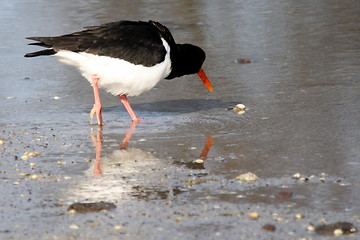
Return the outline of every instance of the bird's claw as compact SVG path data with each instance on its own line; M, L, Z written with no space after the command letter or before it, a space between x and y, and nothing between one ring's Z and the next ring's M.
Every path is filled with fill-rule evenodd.
M100 107L95 104L94 105L92 109L91 108L90 115L89 113L91 119L93 119L95 114L96 114L97 120L99 126L103 126L104 124L102 120L101 107L100 105Z
M96 108L95 105L94 105L90 112L90 118L93 119L96 112Z

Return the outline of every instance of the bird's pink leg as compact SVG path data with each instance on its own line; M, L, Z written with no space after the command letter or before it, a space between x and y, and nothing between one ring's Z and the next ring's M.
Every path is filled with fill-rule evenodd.
M92 76L92 85L94 92L94 96L95 102L93 107L90 113L90 118L93 119L95 113L96 113L97 121L99 126L105 125L104 124L102 118L102 107L99 92L98 85L99 77L95 74L93 75Z
M121 94L120 96L119 94L119 97L122 103L128 112L130 116L133 119L131 120L135 122L139 122L141 121L136 115L130 105L125 94Z

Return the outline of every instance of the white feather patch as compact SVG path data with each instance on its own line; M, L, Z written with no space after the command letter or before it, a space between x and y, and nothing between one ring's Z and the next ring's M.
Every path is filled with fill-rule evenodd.
M83 52L78 53L65 50L61 50L54 55L63 63L77 67L85 78L92 84L92 77L95 73L99 78L99 87L115 95L125 94L129 96L135 96L154 87L161 79L163 79L169 75L171 71L170 48L165 40L161 39L166 50L166 53L164 61L151 67L147 67L130 63L124 60L104 56L100 56Z

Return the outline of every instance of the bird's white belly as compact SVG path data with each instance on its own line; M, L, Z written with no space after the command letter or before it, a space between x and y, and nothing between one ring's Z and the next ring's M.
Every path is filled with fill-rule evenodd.
M125 94L129 96L135 96L154 87L159 81L169 75L171 71L170 48L168 44L162 39L164 45L166 49L167 53L163 62L157 64L151 67L147 67L140 65L136 65L123 60L104 56L100 56L83 52L78 53L70 51L61 50L54 55L63 63L77 67L85 78L92 84L92 77L95 73L99 79L99 87L115 95Z

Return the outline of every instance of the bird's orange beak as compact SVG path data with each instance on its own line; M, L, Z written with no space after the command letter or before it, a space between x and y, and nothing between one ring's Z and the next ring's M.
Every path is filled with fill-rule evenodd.
M205 73L203 69L201 67L198 73L197 73L199 77L200 77L204 84L208 89L211 92L213 92L213 90L212 86Z

